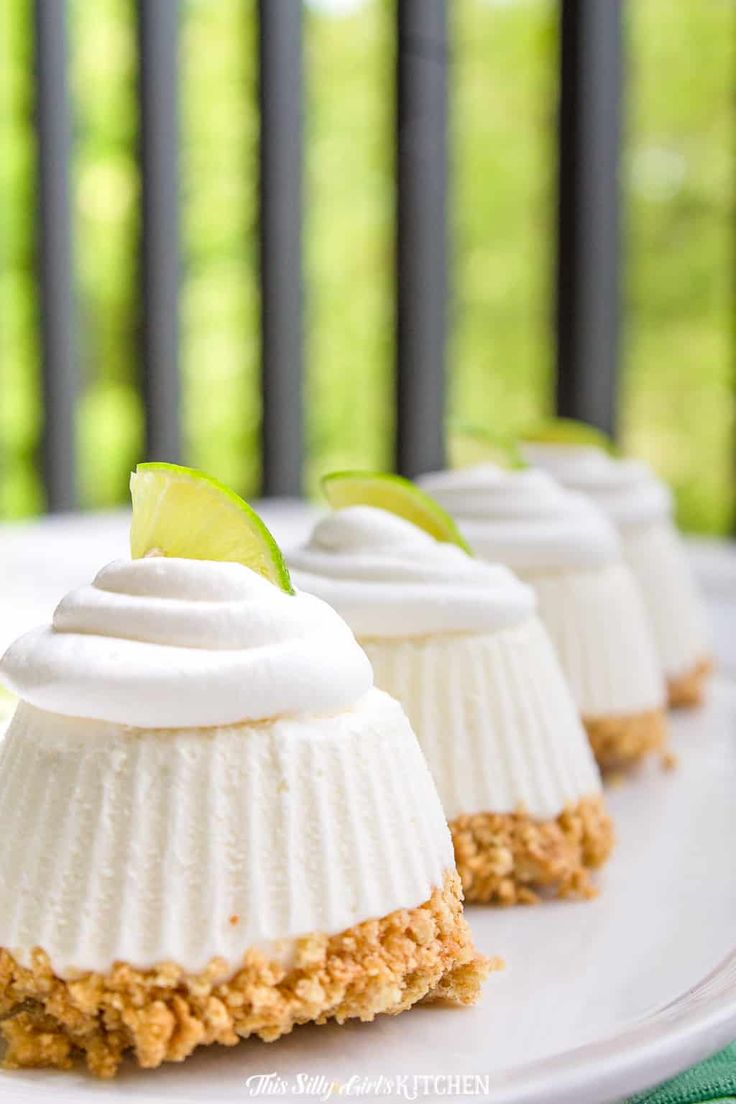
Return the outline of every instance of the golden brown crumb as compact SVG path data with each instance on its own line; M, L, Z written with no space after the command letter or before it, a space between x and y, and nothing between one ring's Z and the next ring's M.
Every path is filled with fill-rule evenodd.
M681 675L667 679L668 703L671 708L684 708L697 706L703 702L707 680L713 671L713 660L708 657L699 661L688 671Z
M620 771L636 765L649 754L659 753L662 765L668 768L673 765L671 753L667 750L668 731L666 714L662 708L634 714L592 718L584 717L583 721L596 759L602 771Z
M35 949L29 969L19 966L5 949L0 951L0 1027L9 1047L4 1064L9 1068L48 1066L67 1070L77 1055L84 1055L89 1069L100 1078L114 1077L124 1054L130 1050L140 1066L153 1069L166 1061L183 1061L197 1046L215 1043L230 1046L253 1034L272 1042L298 1024L355 1018L370 1021L379 1013L396 1014L423 1000L440 999L462 1004L474 1004L483 979L497 964L478 955L463 913L460 880L454 870L423 905L363 923L334 936L315 934L297 941L293 963L287 968L252 949L245 953L242 968L225 982L215 980L223 975L224 963L215 959L201 975L189 975L173 962L142 972L120 962L106 975L90 973L68 981L54 976L45 952Z
M537 903L542 891L546 896L591 898L596 892L590 878L590 869L599 867L607 858L613 846L613 828L600 796L594 796L569 806L554 820L539 821L522 812L510 814L483 813L459 816L450 823L457 865L466 898L469 902L509 905Z

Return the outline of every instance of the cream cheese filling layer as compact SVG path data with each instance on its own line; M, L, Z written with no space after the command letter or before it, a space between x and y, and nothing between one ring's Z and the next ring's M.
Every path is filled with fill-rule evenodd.
M107 972L117 960L143 970L169 960L196 974L214 958L222 959L224 976L236 971L251 946L287 963L298 938L316 931L332 935L363 921L424 903L454 866L451 841L435 787L409 723L398 703L374 688L340 714L202 729L141 730L110 723L61 717L22 703L0 748L0 806L4 814L0 840L0 944L24 965L37 945L48 954L56 974L67 977L78 971Z

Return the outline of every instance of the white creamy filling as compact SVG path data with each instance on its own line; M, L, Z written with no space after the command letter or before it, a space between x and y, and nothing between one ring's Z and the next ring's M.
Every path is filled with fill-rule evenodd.
M493 634L474 634L455 639L439 637L423 640L364 640L379 686L398 698L407 712L432 771L448 818L475 813L513 813L522 808L531 816L546 819L557 817L568 804L600 793L600 779L586 735L548 635L536 616L531 616L522 623Z
M544 472L531 469L504 469L492 464L482 464L469 468L428 474L418 481L457 521L470 545L487 559L501 562L516 570L535 568L548 569L601 566L620 559L620 544L615 530L602 511L584 496L570 492Z
M538 598L540 615L554 643L570 688L582 715L588 719L630 715L665 707L665 688L651 629L641 594L628 567L622 562L590 571L546 573L527 572L525 577L534 587Z
M356 506L332 512L317 524L308 543L288 554L297 584L333 605L358 636L403 637L448 633L493 631L526 619L534 609L533 593L502 566L487 564L471 556L455 545L442 543L404 519L374 507Z
M691 672L696 665L712 654L712 645L704 607L692 574L681 539L671 522L665 520L627 531L623 540L625 558L638 582L650 619L662 666L667 676L673 679Z
M68 594L56 610L52 625L32 630L10 646L0 664L0 674L5 685L25 701L50 712L142 727L214 726L291 714L336 712L351 705L373 685L370 665L346 624L329 606L307 593L291 595L240 564L153 557L141 560L116 562L101 570L93 584Z
M245 950L255 946L288 962L296 938L314 932L334 934L363 921L424 903L454 865L451 841L436 790L406 716L395 701L374 688L338 715L294 718L214 729L135 730L121 725L51 715L22 703L0 750L0 807L4 814L0 840L0 945L26 964L33 946L44 948L61 977L79 970L105 972L118 960L142 969L170 960L196 974L215 956L225 961L225 976L240 967Z

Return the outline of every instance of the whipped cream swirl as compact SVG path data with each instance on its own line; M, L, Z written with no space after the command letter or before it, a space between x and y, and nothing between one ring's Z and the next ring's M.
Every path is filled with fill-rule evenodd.
M615 457L598 448L576 445L529 443L523 446L524 456L533 464L545 470L568 488L591 496L615 523L622 527L644 525L667 518L672 514L672 494L666 486L645 463L632 459Z
M418 481L458 522L466 539L484 557L502 562L519 571L595 566L615 561L620 555L619 541L615 531L603 512L589 499L564 488L545 472L529 469L506 469L487 463L464 469L431 473Z
M0 675L8 688L37 708L61 714L95 719L139 727L166 728L213 726L299 714L329 714L349 707L373 685L370 664L343 620L321 600L306 594L289 595L245 566L235 563L154 557L131 561L116 561L104 568L90 585L71 592L56 609L52 624L29 631L10 646L0 664Z
M335 607L360 638L419 636L455 632L490 632L526 619L534 609L533 593L504 567L482 563L454 545L442 543L409 522L389 512L369 506L354 506L339 510L319 520L307 544L293 551L287 558L300 587L315 593Z

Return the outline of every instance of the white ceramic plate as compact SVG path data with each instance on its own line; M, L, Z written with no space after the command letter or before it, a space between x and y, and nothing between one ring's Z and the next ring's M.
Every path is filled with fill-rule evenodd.
M365 1101L402 1099L486 1099L498 1104L596 1104L615 1101L671 1075L721 1047L736 1036L736 686L721 681L705 711L674 720L674 743L681 760L678 770L667 775L653 769L608 793L619 836L616 854L602 879L602 895L593 903L553 903L537 908L502 911L474 908L468 911L480 948L506 958L508 970L489 979L481 1005L469 1010L426 1007L370 1024L302 1028L272 1046L249 1040L233 1049L209 1048L183 1064L145 1073L126 1068L115 1083L98 1083L81 1073L0 1072L0 1100L12 1102L169 1102L183 1104L239 1102L250 1099L324 1100L327 1084L341 1083L340 1097ZM273 1073L269 1093L254 1078Z

